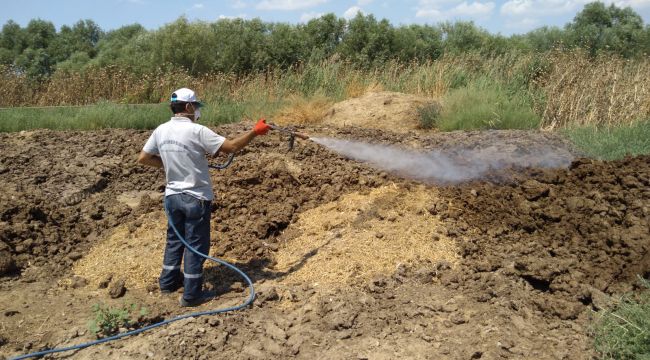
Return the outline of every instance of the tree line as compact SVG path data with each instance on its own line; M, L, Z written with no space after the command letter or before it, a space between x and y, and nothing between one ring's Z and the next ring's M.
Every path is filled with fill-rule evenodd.
M56 71L79 71L89 67L117 66L132 72L147 72L166 67L179 67L194 75L217 72L245 74L270 68L287 68L310 62L331 59L348 62L361 67L380 66L388 61L419 62L435 60L442 56L471 52L479 53L487 57L511 53L546 52L553 49L566 50L580 48L592 55L609 54L627 58L643 57L650 54L650 26L645 26L642 17L629 7L623 8L598 2L588 3L565 27L542 27L524 34L508 36L493 34L471 22L447 22L434 25L413 25L393 26L389 21L360 13L349 21L329 13L304 24L270 23L255 19L222 19L215 22L191 21L184 17L155 30L147 30L139 24L128 25L111 31L104 31L92 20L81 20L71 26L62 26L58 32L51 22L39 19L31 20L24 28L12 20L5 23L0 34L0 65L33 79L45 79Z

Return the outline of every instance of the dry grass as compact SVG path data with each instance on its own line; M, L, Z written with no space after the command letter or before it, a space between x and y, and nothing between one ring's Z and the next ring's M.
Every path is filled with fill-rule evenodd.
M376 80L372 80L368 83L362 79L366 76L362 76L360 77L356 77L351 79L346 86L345 89L346 98L354 98L362 96L369 92L373 92L384 91L384 86Z
M292 95L288 101L288 105L278 111L273 120L276 124L281 125L293 124L298 125L315 124L321 122L326 112L333 103L330 99L322 95L318 95L308 99L304 97L296 95Z
M458 254L455 242L441 235L443 224L424 209L436 200L436 190L422 186L408 191L393 185L371 190L369 194L356 193L347 195L336 202L324 205L301 214L299 221L294 226L301 230L301 235L282 244L275 259L274 271L287 272L284 282L296 284L309 284L322 287L339 287L366 282L374 276L392 274L400 264L413 265L427 261L433 262L444 260L455 263Z
M542 128L550 128L580 126L586 125L611 127L617 125L629 125L637 121L650 118L650 61L632 61L610 57L600 57L591 61L582 53L558 53L551 56L552 69L545 82L541 87L547 96L542 118Z

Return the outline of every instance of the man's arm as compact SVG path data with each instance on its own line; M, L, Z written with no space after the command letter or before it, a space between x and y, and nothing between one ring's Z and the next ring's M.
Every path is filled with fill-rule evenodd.
M137 160L137 163L148 166L159 168L163 168L163 164L161 159L159 155L150 154L144 151L141 151Z
M255 131L251 130L233 139L226 139L223 143L219 149L218 154L219 152L228 153L236 153L250 143L257 135Z

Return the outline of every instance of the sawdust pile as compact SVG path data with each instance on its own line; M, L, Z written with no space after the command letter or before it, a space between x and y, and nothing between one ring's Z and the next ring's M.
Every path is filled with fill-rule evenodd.
M127 288L145 288L150 284L156 284L161 269L166 236L167 221L164 211L156 211L144 215L134 223L121 225L106 239L91 249L91 251L74 265L73 273L87 279L91 285L96 286L110 275L124 279Z
M457 249L455 243L447 238L441 222L426 210L429 205L436 202L436 189L419 186L408 190L392 185L374 189L367 194L355 193L344 196L339 200L310 210L300 215L300 219L285 230L287 234L301 234L283 242L276 253L274 271L287 274L281 281L292 283L306 283L316 286L341 286L367 280L379 274L391 274L400 264L411 265L426 261L434 262L444 260L454 264L457 258ZM162 262L167 225L164 211L157 211L144 215L134 222L117 227L111 235L96 246L73 266L73 273L87 279L92 286L96 286L111 275L125 280L127 288L145 288L157 282ZM206 269L217 265L207 262Z
M426 210L427 206L435 202L436 190L422 186L408 190L392 185L372 190L369 194L352 193L343 197L338 201L304 212L293 226L298 228L302 234L282 244L275 259L274 271L287 273L285 280L290 283L307 283L313 286L342 286L362 283L379 274L392 274L400 264L412 265L425 261L434 262L444 260L454 264L457 258L457 249L454 241L445 236L441 222Z
M379 92L369 92L358 98L352 98L338 103L332 106L323 118L323 123L339 127L352 126L388 130L395 132L405 132L419 128L419 118L418 109L424 106L436 103L433 99L409 94L383 91Z

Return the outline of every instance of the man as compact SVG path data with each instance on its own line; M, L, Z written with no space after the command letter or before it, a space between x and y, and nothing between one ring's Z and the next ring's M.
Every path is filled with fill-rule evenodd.
M201 103L197 99L195 92L186 88L181 88L172 93L170 106L174 115L171 120L157 127L144 146L137 161L141 164L164 169L166 177L165 204L169 219L188 243L201 253L208 254L210 243L210 226L211 204L213 193L206 154L215 155L219 152L234 153L243 148L258 135L265 135L270 129L263 118L249 131L233 139L226 139L206 127L196 123L200 116ZM214 293L203 291L203 264L205 259L186 249L175 233L169 223L162 271L159 280L161 293L173 293L183 285L184 291L180 301L181 306L196 306L209 301L214 297ZM180 271L181 259L184 259L184 272Z

